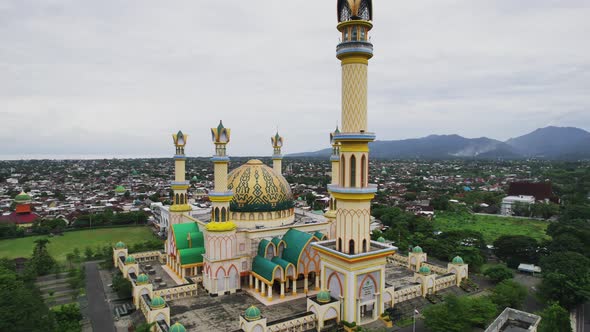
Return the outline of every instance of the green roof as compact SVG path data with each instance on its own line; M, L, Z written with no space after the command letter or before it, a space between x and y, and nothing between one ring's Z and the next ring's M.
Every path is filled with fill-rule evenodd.
M127 258L125 260L125 264L134 264L136 261L134 257L132 256L127 256Z
M122 241L120 241L116 243L115 246L116 249L122 249L126 248L125 242L124 244Z
M115 190L116 193L123 193L127 190L122 186L120 185L116 187Z
M293 264L279 257L276 256L272 258L271 262L272 262L279 265L285 272L289 265L293 265Z
M305 247L310 241L313 237L309 234L295 229L289 229L282 238L286 242L286 247L283 253L282 258L298 267L298 262L301 254Z
M321 303L327 303L331 301L331 296L329 292L324 290L325 291L320 291L317 295L317 301Z
M245 311L244 316L248 321L252 321L257 320L261 318L261 313L259 309L256 306L252 305Z
M377 242L384 243L385 242L385 238L381 236L377 239Z
M452 264L456 264L461 265L459 264L464 264L464 262L462 258L459 256L457 256L453 258L452 263Z
M424 266L420 267L420 268L418 272L422 274L426 275L430 274L431 270L427 266Z
M151 308L156 308L154 309L162 308L166 306L166 302L165 301L162 297L158 296L154 296L156 297L152 298L150 305Z
M314 233L314 237L316 237L319 241L320 239L320 241L325 239L326 237L327 236L322 233L318 231Z
M137 277L136 282L138 284L145 284L149 282L149 279L147 275L143 273L142 273Z
M186 332L186 328L181 324L177 322L170 327L168 331L171 332Z
M267 248L271 243L272 242L265 239L263 239L259 244L257 254L262 257L266 257L266 252Z
M281 244L282 239L278 237L274 237L271 241L275 246L277 248L279 248L280 242Z
M180 256L180 261L181 265L185 265L199 263L203 262L203 255L205 252L204 239L204 235L199 229L196 223L192 222L179 224L172 225L175 244Z
M18 202L22 202L29 201L31 200L31 196L27 194L23 191L20 191L22 192L15 196L14 201L18 203Z
M422 253L423 251L421 247L419 246L415 246L414 248L413 246L412 252L415 253Z
M258 255L254 257L252 265L252 271L259 275L259 276L263 278L268 282L272 282L274 279L274 273L276 268L281 268L281 266L273 262L262 257Z

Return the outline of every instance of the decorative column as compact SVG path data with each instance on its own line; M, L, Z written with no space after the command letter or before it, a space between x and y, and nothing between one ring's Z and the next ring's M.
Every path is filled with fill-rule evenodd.
M172 135L176 151L174 156L175 164L175 179L171 183L171 188L173 191L173 203L170 209L171 214L170 219L170 226L174 224L182 223L182 219L181 217L182 213L191 211L191 207L188 203L188 193L189 183L185 177L186 170L185 168L186 158L184 150L188 137L188 135L184 135L180 129L177 134Z
M281 286L280 293L280 297L281 299L285 298L285 282L281 282L280 284Z
M293 278L292 281L292 293L293 295L297 295L296 278Z
M267 299L270 301L272 301L272 286L270 285L268 285L268 292Z

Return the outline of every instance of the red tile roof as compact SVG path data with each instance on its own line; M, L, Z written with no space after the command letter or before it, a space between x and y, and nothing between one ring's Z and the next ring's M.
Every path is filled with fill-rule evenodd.
M536 200L543 200L548 199L553 202L558 203L559 199L557 197L553 192L552 188L552 184L549 182L540 183L522 182L513 182L509 184L508 195L513 196L526 195L535 197Z

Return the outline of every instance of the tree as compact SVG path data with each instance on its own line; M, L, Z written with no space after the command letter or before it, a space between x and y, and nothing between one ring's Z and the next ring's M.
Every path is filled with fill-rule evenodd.
M92 248L88 246L85 249L85 257L87 261L91 260L92 259L94 254Z
M460 332L472 330L475 327L485 327L496 315L496 308L493 302L487 297L457 297L453 295L448 295L443 303L427 307L423 312L426 326L430 331L437 332Z
M543 279L538 291L543 299L550 301L557 301L559 304L567 309L571 309L580 304L590 299L590 259L578 253L570 252L556 252L541 260L541 266L543 270Z
M555 302L551 302L540 314L542 318L539 328L538 332L572 332L570 321L570 316L568 311Z
M49 253L47 249L47 245L49 242L49 240L45 238L35 240L35 246L32 257L29 262L29 264L32 270L37 276L41 276L46 275L53 271L54 266L56 263L52 256Z
M73 266L73 262L75 261L75 255L72 253L68 253L66 256L66 260L68 264L69 269L71 270Z
M135 328L135 332L150 332L152 331L152 327L157 323L155 322L151 322L153 323L143 323L139 325Z
M531 263L536 264L539 258L538 255L539 246L537 241L532 237L521 235L505 235L496 239L493 244L495 248L495 252L496 256L505 262L508 267L515 268L521 263Z
M502 311L504 308L509 307L517 309L520 309L528 293L526 287L512 280L505 280L496 285L492 292L490 297L493 303L497 305L498 311Z
M56 331L70 331L72 332L77 331L81 331L80 321L82 317L79 306L76 304L66 304L56 309L52 310L55 316L57 327Z
M514 275L512 271L510 269L503 265L496 265L491 267L490 267L483 272L483 274L492 280L493 282L498 283L508 279L512 279Z
M449 201L449 197L445 195L442 195L435 198L431 201L431 204L435 210L448 210L450 205Z
M531 205L527 203L519 202L515 202L512 207L512 211L515 216L529 217L531 214Z
M132 293L132 285L130 281L123 277L123 276L120 272L116 272L113 276L112 281L112 285L113 289L118 293L119 298L127 298L131 297Z
M55 321L52 314L44 303L42 298L34 284L25 283L15 272L0 266L0 299L0 331L53 331L55 326Z

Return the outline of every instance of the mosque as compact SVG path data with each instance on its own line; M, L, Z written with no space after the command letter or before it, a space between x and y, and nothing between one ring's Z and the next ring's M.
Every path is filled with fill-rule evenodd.
M249 307L239 318L241 332L321 330L330 323L345 322L349 325L366 324L380 319L386 308L409 299L427 295L460 283L468 274L468 267L459 256L445 267L435 266L428 262L426 254L417 246L408 256L398 255L396 247L386 244L383 239L373 241L370 235L371 201L377 191L377 186L369 183L369 144L377 137L368 129L367 110L367 68L374 51L369 35L372 28L373 9L371 0L337 0L338 29L341 41L336 48L336 56L342 65L342 82L341 127L330 134L330 143L332 147L330 197L329 211L317 223L296 223L293 197L289 185L282 174L282 149L284 140L278 133L271 138L273 163L271 168L258 160L251 160L228 173L229 157L226 153L232 131L221 122L210 131L215 152L210 161L214 164L214 188L208 195L212 205L209 222L192 217L187 195L189 184L185 177L185 147L189 137L180 131L173 135L175 150L175 178L171 185L175 195L170 213L164 251L130 254L121 241L113 249L113 262L132 282L134 289L134 304L144 312L148 322L157 322L157 328L168 331L171 311L164 301L194 296L201 285L210 296L228 296L243 289L266 306L306 296L307 311L290 319L272 322L256 307ZM156 259L183 284L171 288L154 290L145 274L140 274L139 263ZM386 266L389 262L402 266L412 273L412 283L403 287L396 287L386 282ZM177 323L169 329L181 332L184 327Z

